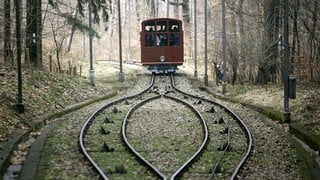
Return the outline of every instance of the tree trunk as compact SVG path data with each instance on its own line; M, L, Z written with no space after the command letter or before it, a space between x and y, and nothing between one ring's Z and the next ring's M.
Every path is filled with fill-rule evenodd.
M319 8L318 1L313 1L311 5L310 2L304 1L303 1L304 10L306 11L305 19L303 19L303 22L304 26L308 33L308 49L309 53L308 58L309 58L308 67L310 81L314 81L316 78L314 72L315 69L316 71L315 64L317 57L318 42L319 42L318 36L316 35L319 28L317 25L319 13Z
M12 59L11 41L11 21L10 10L11 6L10 4L10 0L4 0L4 60L6 64L9 64L11 60L12 66L13 64Z
M150 17L154 17L155 19L156 15L156 4L155 0L150 0L150 6L149 4L150 10Z
M256 83L261 84L265 84L271 81L275 82L275 78L277 70L278 45L279 27L280 6L280 2L277 0L271 0L269 1L264 1L265 13L265 23L264 25L265 33L263 42L264 46L263 45L264 51L264 56L265 58L260 61L259 64L257 79Z
M245 47L244 39L245 35L244 29L243 10L243 4L244 0L238 0L237 3L236 15L237 27L237 37L238 55L238 62L239 80L242 84L242 82L245 77L245 68L246 60L244 55Z
M298 58L300 54L299 50L300 48L297 48L298 50L296 53L296 47L298 46L299 47L300 41L299 43L298 28L298 16L300 8L300 0L295 0L294 5L291 7L294 7L293 18L293 31L292 40L291 57L291 73L294 74L294 66L293 66L295 59L297 53L297 56Z
M37 45L37 66L38 68L42 68L43 67L42 56L42 0L37 0L37 37L36 41Z
M41 0L28 0L27 3L27 15L26 36L26 48L29 48L30 54L30 62L33 67L41 68L42 66L42 37L42 28L41 23L42 25L41 18Z
M71 50L71 48L73 40L74 32L76 31L76 27L75 24L72 24L72 26L70 32L69 42L67 48L67 52L70 52ZM78 14L78 9L76 9L76 13L75 18L77 18Z
M238 39L237 38L237 34L239 33L237 30L236 13L232 13L231 16L230 24L231 22L230 28L231 32L236 32L231 35L230 39L233 39L233 42L229 41L229 45L230 47L228 49L230 55L232 71L231 84L234 85L237 80L238 63L239 53L238 55L239 50L237 50L241 47L237 46Z
M189 0L183 0L182 8L183 14L183 19L185 23L190 24L190 15L189 4Z
M175 18L179 18L179 6L177 6L175 5L174 8L174 16ZM174 0L174 2L175 4L179 2L177 1L179 0Z

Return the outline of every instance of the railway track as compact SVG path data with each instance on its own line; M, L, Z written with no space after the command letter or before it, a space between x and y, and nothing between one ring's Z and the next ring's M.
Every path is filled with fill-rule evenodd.
M169 76L152 76L149 86L137 94L120 98L101 107L89 117L82 127L79 137L79 144L80 150L100 175L104 179L130 178L135 179L175 179L182 178L201 179L226 178L235 179L252 151L253 141L251 134L241 119L236 114L226 107L202 96L193 95L178 89L184 84L175 83L174 75Z

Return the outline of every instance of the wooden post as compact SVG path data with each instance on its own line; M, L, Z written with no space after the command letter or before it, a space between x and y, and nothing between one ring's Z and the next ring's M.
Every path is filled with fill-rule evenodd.
M52 56L50 54L49 59L49 67L51 73L52 71Z
M69 73L67 74L71 75L72 73L72 68L71 61L68 61L69 71L68 70Z
M30 68L30 59L29 48L26 48L25 51L25 66L28 68Z
M76 76L77 74L77 67L75 65L73 68L73 75Z

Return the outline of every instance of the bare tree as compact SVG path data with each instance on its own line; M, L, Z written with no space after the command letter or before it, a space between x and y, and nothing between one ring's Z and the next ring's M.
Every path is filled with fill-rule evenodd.
M320 33L318 29L319 29L318 23L319 19L319 9L320 9L319 5L320 5L318 1L304 0L303 0L302 4L304 9L303 19L303 23L304 27L307 31L308 42L308 47L309 57L308 55L309 61L309 72L310 80L313 81L315 80L315 69L314 67L315 63L319 63L320 49L319 51L320 40L318 35L316 34ZM317 60L318 62L315 61Z
M296 57L299 57L300 55L300 44L298 28L298 16L300 12L300 0L294 0L294 1L291 5L291 6L293 9L293 16L292 14L293 21L292 34L292 38L291 53L291 64L294 64ZM292 73L294 73L294 66L292 66L291 69Z
M29 50L30 62L33 67L36 67L41 68L42 66L42 14L42 8L41 0L28 0L27 3L27 15L26 36L26 46Z
M11 22L10 9L11 7L10 0L4 0L4 35L4 59L5 63L9 64L12 59L11 39ZM12 64L14 63L12 62L11 62Z
M57 61L58 69L59 73L62 73L62 68L61 55L63 52L64 43L68 35L66 32L67 31L64 27L66 26L60 21L60 17L59 16L55 18L50 18L50 22L52 33L53 40L55 47L55 52Z
M264 33L263 45L265 59L264 57L259 63L257 79L257 83L260 84L265 84L270 81L275 81L275 77L277 70L278 43L279 39L279 29L280 23L279 25L280 11L280 2L277 0L272 0L268 1L264 1L265 13L265 22L264 27L265 35Z

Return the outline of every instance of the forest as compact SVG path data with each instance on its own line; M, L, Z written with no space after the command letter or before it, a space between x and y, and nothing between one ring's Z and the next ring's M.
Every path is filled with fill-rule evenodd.
M31 69L39 69L47 71L55 71L61 73L69 71L74 67L85 66L89 63L89 36L93 38L93 57L94 61L104 60L119 61L119 32L121 26L122 44L122 54L125 62L140 62L140 22L145 19L157 17L169 17L183 20L185 36L185 66L194 67L194 35L197 39L197 55L199 76L203 75L205 67L205 36L208 44L207 53L208 59L209 79L215 78L214 71L214 65L221 64L222 59L221 16L221 1L187 0L90 0L29 0L25 1L13 0L3 0L0 5L0 23L1 27L0 40L0 63L2 67L11 68L17 68L17 35L16 20L20 21L20 31L22 59L22 65ZM227 77L230 84L249 82L253 84L282 83L283 58L283 34L284 0L226 0L226 21ZM296 76L298 83L319 83L320 71L320 48L319 44L320 20L320 6L317 0L294 0L289 2L289 39L290 61L290 73ZM89 25L90 9L93 25L91 30ZM207 22L205 22L205 12L207 12ZM18 8L20 17L16 17ZM197 22L197 30L193 27ZM204 34L207 27L207 36Z

